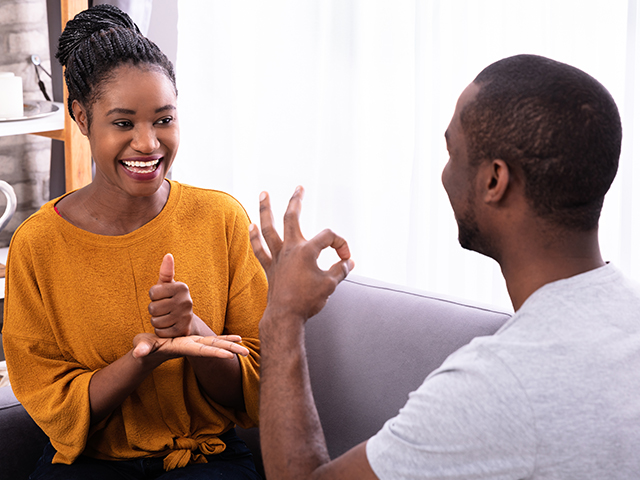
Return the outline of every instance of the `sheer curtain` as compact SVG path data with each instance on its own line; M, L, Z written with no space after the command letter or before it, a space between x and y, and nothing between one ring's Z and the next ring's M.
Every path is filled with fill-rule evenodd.
M298 183L307 188L302 217L303 231L308 238L328 226L348 239L356 265L354 273L458 297L510 307L504 281L495 262L461 248L457 242L457 228L439 176L448 157L443 136L460 93L482 68L498 59L518 53L538 53L577 66L599 79L611 91L621 111L625 134L619 175L606 201L601 226L603 255L631 276L640 279L640 253L633 246L640 244L640 201L634 191L640 183L640 169L633 168L635 116L639 109L635 98L638 57L635 34L637 10L635 1L535 0L429 0L250 0L194 2L179 0L177 69L182 140L172 177L185 183L227 191L243 204L254 221L258 220L257 206L259 191L266 190L271 193L278 225L290 194ZM321 259L326 266L334 258Z

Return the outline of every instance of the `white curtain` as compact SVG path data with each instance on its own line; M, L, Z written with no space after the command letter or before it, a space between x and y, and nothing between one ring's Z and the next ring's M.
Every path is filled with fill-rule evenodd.
M636 49L636 0L336 0L179 0L177 76L182 140L172 177L186 183L226 191L238 199L257 223L258 194L263 190L270 191L278 224L292 190L300 183L307 189L301 222L307 238L328 226L348 239L356 265L354 273L449 295L511 308L499 267L493 261L458 247L455 221L439 177L448 157L443 136L460 93L482 68L500 58L519 53L541 54L576 66L595 76L611 91L622 113L625 136L619 175L607 199L601 223L602 254L634 279L640 279L640 229L640 198L633 192L640 183L640 168L633 168L635 119L640 107L635 97L640 50ZM325 266L334 258L322 258Z

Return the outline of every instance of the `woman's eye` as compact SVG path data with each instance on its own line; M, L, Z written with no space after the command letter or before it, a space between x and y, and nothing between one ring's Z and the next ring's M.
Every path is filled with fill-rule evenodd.
M131 122L129 121L124 120L122 121L118 121L114 122L114 126L115 125L122 128L127 128L132 126Z
M171 117L166 117L159 119L156 123L161 125L165 125L170 124L173 120L173 118Z

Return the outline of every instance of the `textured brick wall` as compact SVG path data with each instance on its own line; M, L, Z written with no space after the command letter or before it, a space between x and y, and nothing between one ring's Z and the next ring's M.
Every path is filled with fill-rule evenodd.
M45 100L38 87L35 70L30 60L31 53L39 55L46 70L51 72L47 18L46 0L0 0L0 71L10 71L22 77L25 100ZM33 135L20 135L18 136L0 137L0 178L12 185L16 192L18 207L15 215L10 223L0 234L0 247L7 246L13 233L19 224L49 199L49 179L51 140ZM45 84L51 98L52 94L51 80L42 71L40 76ZM4 210L6 203L4 195L0 194L0 212Z

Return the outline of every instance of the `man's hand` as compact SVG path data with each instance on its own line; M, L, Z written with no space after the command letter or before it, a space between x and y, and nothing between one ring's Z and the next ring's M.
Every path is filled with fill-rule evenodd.
M135 336L133 353L134 358L149 357L154 356L162 361L183 356L200 357L213 357L227 359L234 358L234 354L245 356L249 354L248 350L236 342L241 342L241 337L237 335L208 336L204 337L195 335L171 338L162 338L149 333L142 333Z
M304 189L298 186L292 197L284 216L284 236L280 238L273 225L273 217L268 194L264 191L260 197L260 219L262 234L266 243L266 249L256 226L250 225L250 239L253 250L265 271L269 282L268 308L278 312L278 316L306 320L316 314L322 309L337 286L354 267L346 240L327 229L323 231L307 242L300 230L299 219ZM334 248L340 259L327 272L318 267L317 260L321 251L328 247Z
M151 322L154 327L157 336L163 338L172 338L191 335L196 333L194 322L193 305L188 286L183 283L174 281L175 268L173 255L166 253L160 267L158 283L150 288L149 293L151 301L148 307L148 311L152 317Z
M290 201L284 217L284 235L282 240L273 228L273 219L268 194L262 193L260 197L260 220L266 248L255 225L250 226L250 239L254 252L267 274L269 285L268 304L260 323L261 357L260 420L260 434L266 477L283 480L330 479L376 479L375 475L368 464L364 442L332 463L329 456L320 421L312 394L304 345L304 322L322 309L337 286L354 267L346 240L326 229L308 242L300 232L299 219L303 189L298 187ZM325 272L318 267L317 260L322 250L328 247L334 248L340 259Z

